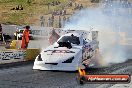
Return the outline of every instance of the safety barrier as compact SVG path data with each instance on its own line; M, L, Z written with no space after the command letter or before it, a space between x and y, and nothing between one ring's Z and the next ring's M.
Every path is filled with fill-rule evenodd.
M38 49L29 49L25 50L13 49L7 49L0 52L0 64L10 63L15 62L26 61L30 61L35 59L36 57L40 52L40 50Z
M45 36L49 36L49 35L51 31L51 30L55 29L56 30L61 30L61 28L45 27L33 26L31 26L31 29L34 37L34 35ZM24 27L23 26L11 25L2 25L3 29L3 33L5 33L11 36L13 36L17 29L18 30L20 28Z
M40 52L40 50L38 49L28 49L25 51L24 60L27 61L34 60L36 57Z
M48 36L53 27L46 27L34 26L30 26L34 35L47 36ZM9 35L13 35L16 31L17 30L20 28L23 28L24 24L23 26L11 25L6 25L2 24L3 32L4 33L8 34ZM61 29L59 28L55 28L54 29Z
M4 50L0 52L0 64L8 63L15 62L23 61L24 59L24 55L25 51L21 50L11 49L7 50L9 49L5 50Z

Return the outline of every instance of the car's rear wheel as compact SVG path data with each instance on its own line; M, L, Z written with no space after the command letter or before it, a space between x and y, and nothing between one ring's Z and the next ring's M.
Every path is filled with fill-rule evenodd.
M83 76L77 75L76 79L78 84L83 85L85 80L85 78Z

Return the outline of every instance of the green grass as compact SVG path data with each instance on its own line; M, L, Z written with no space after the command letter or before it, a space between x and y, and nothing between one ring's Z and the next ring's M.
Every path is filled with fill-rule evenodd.
M28 14L32 14L35 15L31 17L35 17L31 19L39 19L39 15L42 15L47 14L53 11L54 10L60 10L63 8L60 5L56 6L50 6L50 7L49 11L48 8L47 4L53 2L51 1L56 1L54 0L30 0L31 2L32 3L28 3L28 0L0 0L0 12L2 16L0 16L1 21L0 23L7 23L20 25L25 24L30 24L29 20L27 20L32 18L28 16L30 15ZM16 7L18 6L18 5L22 5L24 9L23 11L15 11L9 10ZM64 5L65 5L67 1L68 0L58 0ZM6 12L6 16L5 14L4 17L3 18L3 13L4 15Z

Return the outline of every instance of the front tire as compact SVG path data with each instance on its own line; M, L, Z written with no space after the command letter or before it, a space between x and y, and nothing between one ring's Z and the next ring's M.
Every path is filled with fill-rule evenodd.
M77 78L76 79L78 84L83 85L85 80L85 78L83 76L77 75Z

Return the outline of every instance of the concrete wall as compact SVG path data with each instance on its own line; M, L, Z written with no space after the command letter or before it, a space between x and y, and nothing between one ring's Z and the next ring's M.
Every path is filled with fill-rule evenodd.
M0 52L0 64L2 64L14 62L24 61L24 55L25 51L21 50L14 50L10 49L12 50L5 50Z

